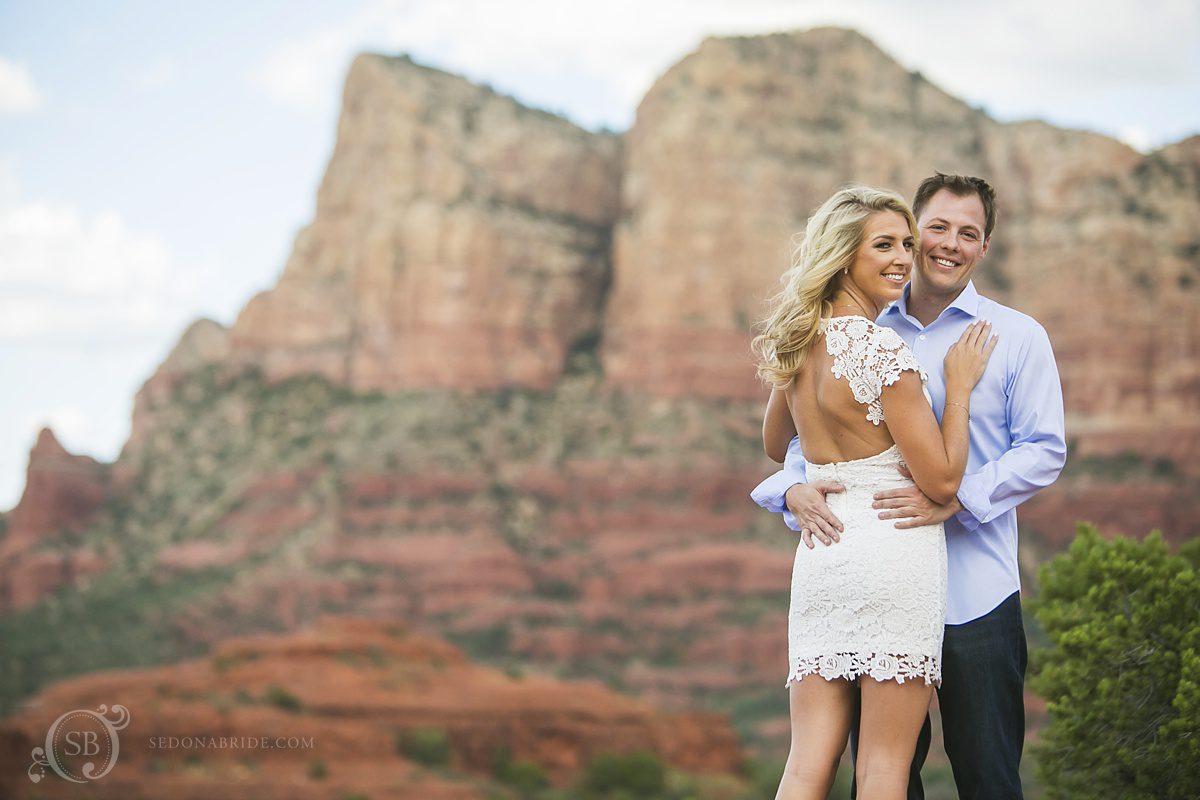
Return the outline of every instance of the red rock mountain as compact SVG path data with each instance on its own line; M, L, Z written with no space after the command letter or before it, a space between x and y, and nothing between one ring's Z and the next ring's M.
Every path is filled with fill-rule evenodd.
M314 372L355 390L526 386L545 390L562 372L572 347L602 337L603 364L610 385L649 395L761 399L748 352L751 326L788 262L791 237L825 196L850 180L908 191L935 169L988 176L998 190L999 224L978 279L982 290L1036 317L1047 327L1058 356L1073 438L1082 453L1110 456L1128 449L1184 465L1200 443L1200 243L1193 222L1200 210L1200 139L1195 137L1145 156L1107 137L1033 122L1002 124L910 72L853 30L819 29L791 34L709 39L654 83L624 139L590 133L458 78L399 59L360 56L347 80L337 145L319 194L316 218L300 235L277 287L252 299L228 335L226 363L255 365L272 378ZM134 442L153 416L142 401L134 425Z

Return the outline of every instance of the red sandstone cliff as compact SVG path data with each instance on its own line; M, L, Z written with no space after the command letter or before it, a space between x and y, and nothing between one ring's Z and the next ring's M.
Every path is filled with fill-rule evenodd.
M619 203L619 138L585 131L554 115L535 111L456 76L417 66L406 59L367 55L355 60L347 79L337 144L318 195L316 218L300 235L277 287L250 300L230 334L234 361L257 364L273 377L312 371L357 390L397 390L418 387L488 388L513 384L547 388L561 373L568 350L579 338L596 333L609 270L608 241Z
M106 468L90 457L72 455L63 448L49 428L40 432L30 455L25 488L20 501L6 516L6 535L0 539L0 611L26 607L55 588L104 569L105 558L82 543L78 535L88 527L109 498L109 481Z

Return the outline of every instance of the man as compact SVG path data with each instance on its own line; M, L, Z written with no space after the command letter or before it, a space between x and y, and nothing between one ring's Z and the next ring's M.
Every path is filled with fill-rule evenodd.
M1019 592L1016 507L1056 480L1066 460L1061 387L1052 350L1044 329L1034 319L977 294L970 277L988 251L995 220L994 191L983 179L938 173L919 184L913 204L920 235L920 253L902 297L879 316L878 323L893 329L906 341L929 374L928 387L939 422L945 404L942 359L967 326L978 319L990 321L1000 340L984 375L972 394L970 460L956 499L939 506L914 487L877 493L874 504L883 519L896 519L899 529L944 522L947 537L948 603L943 652L943 682L938 691L945 743L960 798L1022 798L1019 764L1024 740L1023 685L1027 659ZM790 445L784 469L760 484L751 495L765 509L783 513L788 526L800 532L805 546L836 546L843 527L825 503L825 494L843 489L832 482L804 483L804 462L797 437ZM908 798L924 798L919 772L930 744L930 723L927 716L912 765ZM851 734L852 754L857 748L857 721Z

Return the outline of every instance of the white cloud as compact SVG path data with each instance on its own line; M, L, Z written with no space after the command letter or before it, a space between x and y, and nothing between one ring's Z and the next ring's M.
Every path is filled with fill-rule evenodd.
M1118 134L1118 139L1143 154L1151 152L1154 148L1154 143L1149 133L1145 128L1138 126L1130 126L1121 129Z
M1004 115L1045 116L1056 107L1121 89L1172 86L1196 75L1195 43L1200 34L1200 6L1189 0L1153 0L1135 5L1115 0L1011 0L1003 4L943 4L915 15L906 15L899 25L863 24L863 29L908 66L922 70L926 76L950 92Z
M89 430L93 427L86 412L75 406L60 406L46 411L28 414L23 418L20 427L22 437L28 439L32 445L41 429L47 427L51 428L60 442L69 449L73 449L67 442L87 441Z
M12 206L18 201L19 189L13 159L0 157L0 212Z
M292 109L304 111L323 111L333 97L340 74L344 69L344 61L358 36L369 32L356 25L343 25L326 30L301 40L283 43L267 57L255 77L256 82L275 100Z
M73 342L81 348L108 346L168 339L186 316L189 304L187 287L172 275L172 259L166 247L156 239L130 230L117 213L109 210L89 219L63 203L12 200L0 204L0 342L35 341Z
M845 0L835 3L750 0L734 3L717 0L612 0L604 4L572 4L554 0L496 3L491 0L444 0L436 4L406 0L369 0L354 15L315 34L288 41L269 54L254 78L273 98L293 108L331 116L348 62L359 51L407 52L422 61L490 82L532 104L563 110L582 124L623 128L631 122L635 106L655 78L708 35L755 34L830 24L856 27L911 69L917 69L946 90L1007 117L1033 115L1062 101L1121 88L1172 85L1193 75L1195 42L1200 35L1200 6L1192 0L1154 0L1136 5L1116 0L1012 0L1003 4Z
M27 69L22 64L17 64L0 57L0 114L17 114L31 112L40 107L41 97Z

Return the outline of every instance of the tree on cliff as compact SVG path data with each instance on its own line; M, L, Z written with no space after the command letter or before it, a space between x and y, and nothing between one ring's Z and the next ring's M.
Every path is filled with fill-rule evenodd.
M1190 540L1173 556L1157 530L1141 542L1121 537L1105 541L1091 525L1081 524L1069 550L1040 568L1040 594L1031 605L1052 646L1034 653L1031 687L1047 699L1050 721L1034 748L1047 798L1112 797L1133 798L1200 798L1200 539Z

